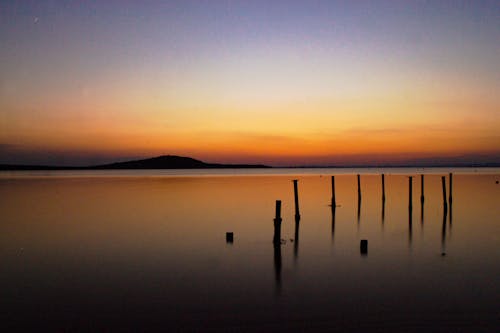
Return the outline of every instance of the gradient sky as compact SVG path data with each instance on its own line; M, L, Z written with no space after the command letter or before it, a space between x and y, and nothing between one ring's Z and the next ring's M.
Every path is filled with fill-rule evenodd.
M4 1L0 2L0 163L27 163L77 165L167 154L189 156L212 162L255 162L276 165L322 165L358 163L396 163L410 160L444 158L453 161L500 161L500 3L496 1L107 1Z

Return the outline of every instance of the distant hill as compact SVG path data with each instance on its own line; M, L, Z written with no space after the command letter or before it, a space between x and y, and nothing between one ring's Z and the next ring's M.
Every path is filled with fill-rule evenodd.
M192 158L170 155L161 156L147 159L137 160L107 164L91 167L88 169L202 169L209 168L213 169L218 168L268 168L268 166L262 165L238 164L220 164L206 163Z
M0 170L97 170L120 169L192 169L243 168L271 168L268 166L263 165L241 164L222 164L206 163L192 158L170 155L166 155L157 157L146 159L91 166L73 167L52 166L34 165L18 165L0 164Z

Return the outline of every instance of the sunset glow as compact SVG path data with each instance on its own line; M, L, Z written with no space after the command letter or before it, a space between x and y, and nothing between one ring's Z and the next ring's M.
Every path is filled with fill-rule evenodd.
M261 163L272 165L331 165L400 163L422 159L446 158L451 161L500 162L500 7L497 1L383 1L373 2L315 1L154 1L150 2L108 1L80 2L45 1L35 2L3 1L0 10L0 163L24 163L82 165L166 154L189 156L210 162Z

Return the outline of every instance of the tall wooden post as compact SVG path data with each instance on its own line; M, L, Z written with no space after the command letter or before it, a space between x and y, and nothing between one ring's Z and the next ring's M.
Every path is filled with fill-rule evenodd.
M358 197L358 201L361 201L361 191L360 180L360 176L358 173L357 177L357 181Z
M295 220L300 219L299 201L298 196L298 180L294 179L296 180L293 180L294 188L294 192L295 210Z
M424 176L422 173L421 178L421 193L420 200L423 205L424 201Z
M385 202L385 178L384 174L381 175L382 183L382 201Z
M281 200L276 200L276 210L274 222L274 234L273 241L274 245L280 245L281 243L281 221L282 223L281 214Z
M412 210L412 181L413 177L411 175L409 178L409 205L408 207L411 212Z
M331 176L331 182L332 194L331 203L332 209L335 209L336 207L335 187L335 176Z
M447 204L446 191L445 176L443 176L441 177L442 183L443 200L443 202L444 210L447 211Z

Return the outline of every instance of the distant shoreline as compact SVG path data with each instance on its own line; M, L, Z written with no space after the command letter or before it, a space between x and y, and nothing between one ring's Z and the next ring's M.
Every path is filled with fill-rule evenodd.
M500 163L473 163L459 162L455 163L433 162L425 162L410 164L386 164L364 165L340 165L320 166L310 165L273 167L261 164L227 164L207 163L193 158L173 155L164 155L157 157L98 165L88 166L59 166L37 165L5 164L0 164L0 171L32 171L39 170L43 171L72 170L158 170L181 169L242 169L271 168L275 169L336 168L438 168L442 167L455 168L483 168L500 167Z
M147 159L122 162L91 166L61 166L39 165L5 164L0 164L0 171L65 171L108 170L185 170L226 169L322 169L331 168L344 169L355 168L359 169L382 168L493 168L500 167L500 163L456 163L446 164L442 163L428 164L393 164L361 165L341 165L319 166L315 165L307 166L282 166L276 167L258 164L225 164L207 163L187 157L166 155Z

